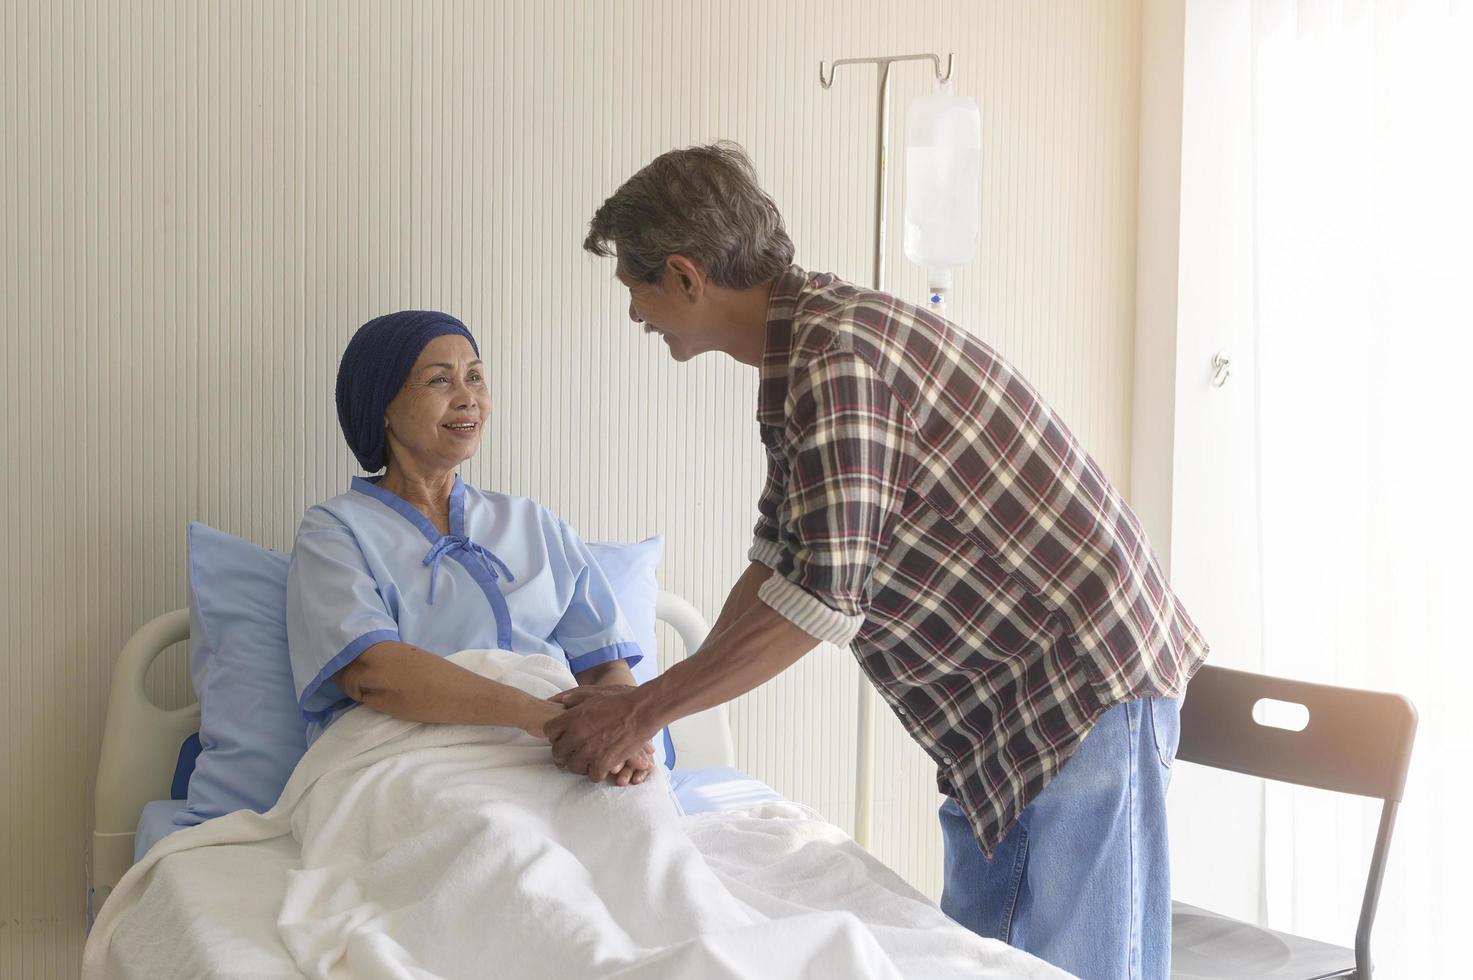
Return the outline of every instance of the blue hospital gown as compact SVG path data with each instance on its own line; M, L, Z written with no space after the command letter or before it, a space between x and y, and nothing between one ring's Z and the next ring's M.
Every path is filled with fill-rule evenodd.
M377 486L374 480L354 477L350 491L307 510L297 532L288 579L288 642L298 702L308 726L309 742L354 702L335 683L333 675L374 644L395 639L443 656L464 649L494 648L565 659L574 674L617 658L633 665L641 659L640 649L605 576L586 546L564 522L534 501L467 487L457 476L450 498L449 535L443 535L405 500Z

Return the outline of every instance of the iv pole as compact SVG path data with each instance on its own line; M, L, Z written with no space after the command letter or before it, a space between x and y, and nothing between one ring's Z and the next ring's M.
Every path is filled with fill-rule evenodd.
M819 83L825 91L831 87L836 69L845 64L875 64L878 71L878 120L876 142L875 227L873 266L873 289L883 291L887 209L886 184L890 90L890 66L894 62L931 60L937 82L945 83L951 79L955 54L949 52L944 76L941 71L940 58L935 53L866 58L847 58L835 60L825 68L825 62L819 61ZM873 814L874 734L874 691L862 671L859 678L855 802L856 806L854 839L862 847L869 849Z
M876 210L873 275L873 288L878 291L884 290L885 235L887 212L885 186L887 165L890 92L890 65L895 62L928 60L932 62L936 80L941 83L950 81L954 65L954 54L947 54L946 74L942 75L939 56L935 54L914 54L898 56L839 59L829 64L825 73L825 62L820 62L819 81L825 91L831 87L837 67L848 64L875 64L879 74L878 99L878 120L876 144Z

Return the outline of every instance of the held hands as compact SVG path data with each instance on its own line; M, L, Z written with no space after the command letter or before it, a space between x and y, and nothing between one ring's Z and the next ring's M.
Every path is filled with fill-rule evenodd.
M654 767L653 744L647 741L608 770L607 774L610 784L618 786L639 785L649 777ZM564 695L572 692L564 692L546 700L532 699L521 726L528 734L538 738L549 738L548 723L565 712ZM597 781L603 777L594 775L590 772L590 780ZM569 768L560 764L558 768Z
M610 776L614 784L622 786L642 783L653 769L653 747L650 740L655 730L645 731L636 717L637 689L629 686L602 685L575 688L556 695L551 699L565 710L544 724L544 733L552 741L554 763L560 768L581 774L596 782Z

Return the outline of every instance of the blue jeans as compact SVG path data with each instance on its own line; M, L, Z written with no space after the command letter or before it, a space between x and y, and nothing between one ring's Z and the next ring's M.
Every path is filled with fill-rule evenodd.
M1179 736L1179 700L1159 698L1118 704L1104 714L1054 780L1030 804L988 861L959 806L948 798L939 810L946 854L941 908L949 917L982 936L1000 939L1088 980L1166 980L1170 972L1171 899L1165 799Z

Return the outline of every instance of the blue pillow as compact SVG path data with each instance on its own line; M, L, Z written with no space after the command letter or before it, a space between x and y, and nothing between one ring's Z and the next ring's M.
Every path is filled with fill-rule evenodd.
M298 708L288 654L285 622L288 555L265 549L196 522L188 527L191 677L202 708L199 755L181 751L174 786L188 785L187 805L176 814L175 823L187 827L244 807L262 812L272 807L306 748L305 723ZM654 574L663 551L663 538L656 536L631 545L595 544L588 546L606 575L645 656L632 670L640 684L658 674L655 605L659 588ZM675 755L667 728L656 741L656 759L673 769Z
M264 812L274 805L291 772L307 748L305 723L296 705L285 625L288 555L264 549L196 522L188 527L188 575L191 628L190 672L201 706L200 753L189 779L187 805L175 816L175 824L188 827L242 808Z
M588 547L606 576L644 656L631 670L637 683L643 684L659 674L655 607L659 590L655 572L663 553L663 536L655 536L633 544L589 543ZM656 761L674 769L675 754L667 726L655 740Z

